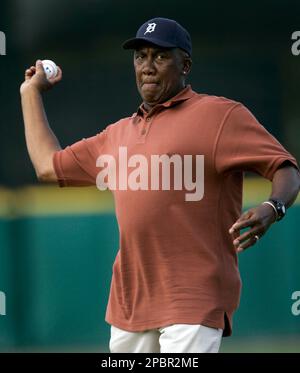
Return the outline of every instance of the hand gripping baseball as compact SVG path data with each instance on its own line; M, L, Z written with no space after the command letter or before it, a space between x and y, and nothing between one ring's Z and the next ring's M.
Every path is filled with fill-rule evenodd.
M62 79L62 71L58 65L57 68L57 74L53 77L48 78L44 69L43 64L41 60L37 60L35 66L32 66L25 71L25 79L20 88L21 93L28 88L32 87L35 88L40 92L46 91L50 89Z

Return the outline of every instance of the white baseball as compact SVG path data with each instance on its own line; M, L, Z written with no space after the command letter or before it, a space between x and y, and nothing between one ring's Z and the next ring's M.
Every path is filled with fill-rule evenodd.
M52 61L50 60L43 60L42 62L45 73L46 73L47 79L52 78L53 78L57 75L58 71L57 65Z

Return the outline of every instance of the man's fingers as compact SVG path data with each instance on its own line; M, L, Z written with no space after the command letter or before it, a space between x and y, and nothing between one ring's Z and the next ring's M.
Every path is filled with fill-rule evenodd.
M236 247L240 246L240 244L253 237L256 235L260 236L259 237L262 235L261 231L256 228L253 228L242 234L234 239L233 243Z
M35 66L37 69L41 67L42 67L42 62L39 58L38 60L36 60Z
M246 228L250 226L254 223L254 220L251 218L249 218L249 219L241 221L238 221L230 228L229 233L234 233L235 231L239 231L241 229Z
M233 241L237 239L239 236L239 231L233 231L233 233L231 233L231 236Z
M243 251L245 250L251 246L252 246L256 244L258 240L257 241L257 237L253 236L249 238L249 240L238 246L237 251L238 253ZM257 236L259 237L258 234Z
M232 234L237 230L237 224L242 223L240 222L245 222L249 217L248 213L243 213L245 214L242 214L238 220L233 224L229 230L229 233Z
M57 65L58 70L57 74L54 78L50 78L49 80L51 83L55 83L59 82L62 78L62 71L60 67L58 66Z
M29 67L29 68L25 70L25 80L30 80L32 76L36 73L36 67L34 66L33 66Z
M35 73L36 69L34 66L29 67L31 68L25 69L27 70L25 71L31 73L29 72L34 73Z
M29 80L32 76L34 73L31 69L31 68L27 69L25 71L25 80Z
M41 60L37 60L36 63L35 68L37 73L45 75L45 73L42 62Z

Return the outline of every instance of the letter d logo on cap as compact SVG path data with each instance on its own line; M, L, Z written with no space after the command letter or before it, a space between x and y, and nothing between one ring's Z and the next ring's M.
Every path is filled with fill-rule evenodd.
M144 34L145 35L147 33L152 33L154 31L157 24L155 23L148 23L147 29L146 30Z

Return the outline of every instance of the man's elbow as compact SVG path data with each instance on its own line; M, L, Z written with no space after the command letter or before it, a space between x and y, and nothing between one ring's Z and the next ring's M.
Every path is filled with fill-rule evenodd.
M52 170L37 170L36 173L37 179L42 183L53 183L57 182L57 178L54 170L50 169Z
M291 168L290 166L291 176L295 176L293 178L295 180L294 185L295 183L295 187L299 194L300 188L300 174L299 170L295 167L292 166ZM292 177L290 178L292 179Z
M298 194L300 190L300 173L294 166L291 171L293 172L291 173L295 175L293 176L295 177L291 178L291 181L294 180L294 183L293 183L297 193Z
M292 186L293 185L299 192L300 190L300 173L298 169L294 165L290 165L288 161L287 163L284 162L283 166L278 169L279 173L281 171L279 170L284 170L283 172L287 171L288 172L284 174L287 179L287 176L290 180Z
M297 169L298 181L298 190L297 188L299 194L300 190L300 173Z
M290 183L292 189L293 186L294 188L297 196L299 194L300 190L300 174L299 170L294 167L291 167L291 185Z

